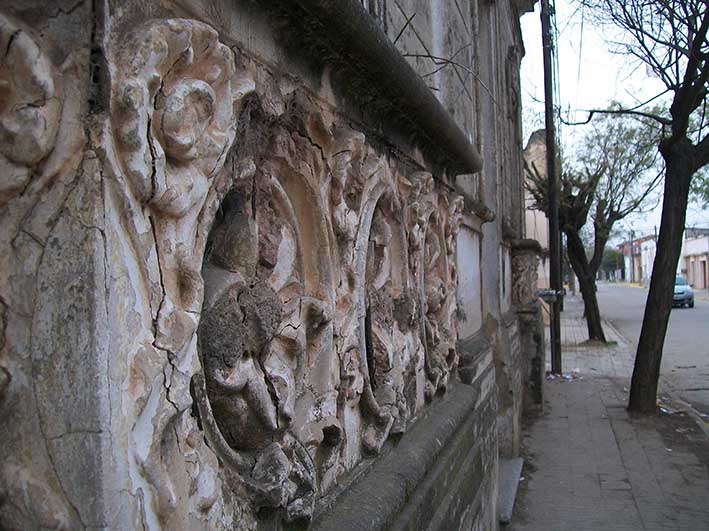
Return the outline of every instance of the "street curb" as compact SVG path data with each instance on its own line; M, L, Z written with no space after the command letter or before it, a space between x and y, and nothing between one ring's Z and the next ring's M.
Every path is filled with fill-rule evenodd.
M701 414L694 407L677 396L673 390L669 389L662 380L658 383L659 391L658 395L665 394L675 403L681 406L682 410L693 419L705 436L709 439L709 421L705 421ZM613 329L617 336L624 341L626 347L630 347L637 350L637 347L629 339L625 337L611 321L606 319L602 319L603 324ZM636 353L633 358L634 361Z
M609 283L612 284L617 284L617 285L631 288L648 290L648 287L638 283L631 283L628 282L624 283ZM709 294L703 295L705 294L699 294L699 296L695 290L695 299L700 300L705 302L709 302Z
M661 390L663 393L670 397L671 400L682 407L684 413L688 414L692 418L708 439L709 439L709 421L705 421L701 414L688 403L680 398L671 390L667 386L663 384Z
M629 339L625 337L615 325L609 319L602 318L602 324L607 327L613 330L616 336L623 341L625 347L629 347L633 346Z

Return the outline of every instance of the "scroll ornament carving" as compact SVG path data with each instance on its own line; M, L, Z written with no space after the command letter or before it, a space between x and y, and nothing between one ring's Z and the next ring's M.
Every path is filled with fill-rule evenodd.
M366 453L378 453L390 434L404 432L408 422L423 405L423 348L417 327L422 300L417 291L417 273L421 267L421 248L429 207L425 202L433 191L431 174L418 174L412 186L402 177L397 180L387 159L362 143L364 138L355 133L348 135L346 130L335 134L338 138L330 164L333 176L331 197L334 229L338 240L342 268L338 292L338 308L343 308L336 328L338 335L337 348L340 364L342 414L345 421L347 440L345 456L357 454L356 446ZM406 210L410 217L403 219L399 214L403 208L402 192L411 189L421 201ZM356 419L361 414L361 427Z
M114 131L126 178L135 198L149 209L149 217L155 237L164 292L158 317L157 346L177 354L189 343L195 332L201 299L201 252L195 235L200 213L234 139L236 119L242 98L253 89L253 80L236 76L233 54L229 48L219 42L217 33L207 25L195 21L176 19L152 22L125 40L131 46L121 51L112 107Z
M360 170L362 176L370 176L367 191L361 200L359 230L362 236L356 247L355 258L361 265L355 268L362 292L358 294L358 303L361 309L355 308L359 315L359 340L360 368L363 378L363 386L360 406L365 422L362 435L363 450L369 454L379 453L396 422L397 430L402 432L406 417L401 367L397 367L402 345L394 342L393 275L405 276L405 272L396 269L407 265L401 262L401 257L392 254L392 239L397 237L390 213L397 201L392 174L385 158L370 152Z
M33 38L4 15L0 14L0 49L4 51L0 61L0 208L27 186L36 167L47 157L54 147L61 115L62 105L59 95L58 80L48 57Z
M349 418L347 411L357 411L362 418L362 426L355 428L356 421L345 420L345 431L349 432L348 455L354 446L370 453L377 453L389 434L394 421L390 408L381 407L375 395L371 378L375 368L368 365L377 361L368 361L364 312L367 305L365 279L372 257L369 251L368 230L362 226L367 223L365 213L369 208L371 217L382 187L392 188L391 177L385 160L366 145L364 135L346 128L335 130L333 151L335 155L328 160L332 175L330 196L333 228L337 239L340 269L340 278L337 290L338 309L336 327L338 334L335 346L340 364L340 416ZM382 270L378 276L388 277L388 270ZM385 342L378 341L378 346L386 349ZM385 269L391 267L387 261Z
M457 339L457 319L456 315L457 303L456 295L458 279L457 266L457 237L463 216L464 200L463 196L453 196L449 201L447 212L447 217L444 228L446 250L447 280L446 297L444 301L444 310L442 315L447 344L448 355L447 360L448 370L457 368L459 359L456 345Z
M360 211L365 185L365 180L362 170L367 154L364 135L351 130L343 128L335 132L334 147L336 154L328 160L332 177L330 192L330 197L332 216L332 224L338 244L341 265L349 274L353 274L352 267L354 259L354 243L359 221ZM347 285L342 285L343 291L351 290Z
M448 359L448 343L446 334L447 330L443 321L446 300L449 287L446 282L445 247L440 229L438 212L434 211L428 221L423 252L425 266L424 273L425 315L424 322L426 342L426 370L428 379L426 393L428 400L440 390L445 390L449 374Z
M390 192L379 198L370 228L366 275L366 300L369 318L367 323L368 349L371 349L371 359L373 366L367 368L372 376L370 384L381 412L392 419L391 426L386 426L381 422L374 422L370 428L371 436L365 440L366 447L378 450L390 433L401 433L406 430L407 420L416 413L416 375L423 350L417 342L415 329L412 325L415 321L414 311L416 306L415 299L406 284L407 256L401 252L405 247L405 237L402 226L395 214L401 210L397 196Z
M201 269L205 232L202 227L209 219L208 198L213 197L216 182L234 138L238 114L243 97L254 89L253 80L236 74L233 52L218 40L218 35L210 26L193 20L171 19L147 22L121 41L127 44L117 52L111 107L111 120L116 152L128 194L144 213L149 235L154 238L154 248L138 246L145 255L138 259L158 270L145 273L153 294L152 309L155 326L153 347L165 357L159 362L165 365L151 381L165 381L164 386L154 385L145 393L162 395L157 411L144 407L139 416L151 415L145 422L155 427L148 450L143 449L144 442L137 443L134 453L144 475L156 492L158 516L166 520L177 505L177 488L170 478L167 455L184 455L172 432L177 432L170 426L183 424L178 420L191 405L190 381L198 366L195 337L201 306L203 287ZM197 476L193 491L198 492L197 484L205 482ZM199 500L200 510L206 510L203 500ZM208 495L209 505L216 499Z

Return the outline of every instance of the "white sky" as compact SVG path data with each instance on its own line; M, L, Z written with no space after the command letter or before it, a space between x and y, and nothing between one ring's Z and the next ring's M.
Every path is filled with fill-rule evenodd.
M664 85L655 78L647 75L645 67L626 56L611 53L600 31L591 24L586 14L570 5L569 0L556 0L556 19L558 31L559 92L562 111L601 108L606 108L612 100L618 101L628 107L649 99L664 90ZM521 17L522 30L526 54L522 62L521 75L525 143L531 132L538 128L543 128L544 86L539 2L534 11ZM638 235L652 234L655 226L660 227L661 204L653 212L621 221L619 227L626 235L631 225ZM709 212L691 204L687 213L687 225L709 227ZM563 144L568 145L583 134L583 126L562 126L561 137ZM586 119L588 113L578 112L569 116L570 121L581 121Z

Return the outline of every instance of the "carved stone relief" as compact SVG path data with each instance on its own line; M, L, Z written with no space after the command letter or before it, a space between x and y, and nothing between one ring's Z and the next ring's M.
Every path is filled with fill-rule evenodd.
M378 404L393 420L391 433L403 433L408 421L421 406L418 390L421 382L415 381L422 370L423 350L414 328L416 303L408 284L406 246L404 228L394 214L402 209L395 196L384 195L379 200L375 209L369 236L365 277L366 293L366 307L365 334L371 385ZM376 439L372 441L365 439L365 444L374 450L382 446ZM382 436L389 435L382 431Z
M137 335L128 361L135 416L130 449L135 462L133 489L143 505L155 506L156 525L189 525L176 516L190 511L216 518L237 518L237 505L254 516L262 510L290 522L309 522L317 495L328 492L343 473L356 467L365 455L378 453L390 435L402 433L436 392L442 391L456 368L455 245L460 203L438 189L429 173L410 176L367 143L365 136L339 123L298 92L266 110L251 126L264 128L261 143L246 154L233 145L243 98L253 91L256 105L279 90L250 82L251 74L237 70L233 52L220 42L214 30L198 22L178 19L148 22L117 48L111 103L111 134L107 136L106 155L116 179L115 202L122 210L151 322L150 330Z
M533 251L516 251L513 253L512 262L512 303L519 306L528 304L536 300L535 291L538 279L538 255Z
M57 462L46 434L67 420L64 408L71 398L49 405L43 402L60 384L52 380L50 366L58 369L63 363L43 357L40 326L34 326L38 286L42 279L38 272L46 255L47 239L53 229L66 194L65 186L58 186L49 193L45 192L59 176L72 181L81 154L78 146L83 138L74 127L67 127L62 141L57 137L63 119L76 124L78 95L72 95L68 106L62 88L62 70L50 59L53 50L46 45L52 28L38 34L13 17L0 12L0 176L0 334L0 426L0 445L2 456L0 467L0 529L24 529L37 528L70 529L77 525L77 513L71 505L58 473L71 458L65 454ZM75 66L72 51L66 51L66 65ZM44 322L49 322L53 316L44 308ZM68 85L75 86L80 80L70 79Z
M257 507L284 508L287 521L308 520L311 516L316 486L315 462L307 450L314 442L302 431L310 421L320 421L338 438L339 428L335 415L334 393L327 407L327 393L320 395L320 419L311 418L308 403L314 390L306 388L310 371L317 367L323 345L332 334L330 302L313 288L313 267L318 265L303 246L314 237L324 237L315 219L306 212L308 204L288 193L296 187L307 188L307 183L291 173L291 182L281 185L280 165L267 165L250 182L240 181L222 203L221 214L211 232L203 268L206 289L202 323L199 329L200 349L204 367L208 402L219 432L212 435L223 439L239 464L238 471L255 495Z
M409 204L409 227L410 263L421 290L422 305L421 334L426 349L425 364L427 379L424 396L430 400L436 393L445 391L449 376L455 370L458 361L456 347L457 333L455 288L457 284L457 275L455 262L456 240L462 212L462 197L457 196L451 200L434 192L433 181L431 174L421 172L414 176L412 188L412 199Z
M217 484L206 479L215 472L208 466L195 470L188 466L191 451L205 464L213 458L203 442L193 436L190 452L185 453L179 439L189 439L195 427L185 414L192 404L189 388L192 377L199 369L196 335L203 295L201 268L206 232L219 200L219 183L226 179L221 170L234 139L236 122L243 97L253 90L253 82L245 75L236 73L233 52L219 41L216 31L206 25L192 20L176 19L148 22L121 40L126 44L117 49L111 108L111 123L115 144L107 157L116 162L114 171L122 182L128 221L133 224L131 236L138 264L149 293L149 312L153 315L152 339L131 359L131 374L139 375L141 393L135 399L140 409L133 433L133 453L156 501L158 519L168 522L185 487L174 479L183 468L188 491L201 511L208 511L216 500ZM211 492L200 492L199 486L212 484ZM144 433L149 425L153 435ZM150 497L144 488L141 496Z
M58 129L62 107L56 75L48 57L31 36L5 16L0 13L0 49L4 50L0 65L0 207L23 190L28 184L34 169L53 149Z

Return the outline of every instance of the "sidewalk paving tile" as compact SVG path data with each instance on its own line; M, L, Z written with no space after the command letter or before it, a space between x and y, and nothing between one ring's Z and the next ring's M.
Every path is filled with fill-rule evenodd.
M562 320L563 361L566 378L548 379L545 383L545 413L527 422L524 438L525 469L511 525L502 528L509 531L662 530L709 529L709 440L689 416L682 413L639 418L629 415L626 409L634 353L624 338L610 325L603 323L610 345L589 344L579 301L568 297Z

